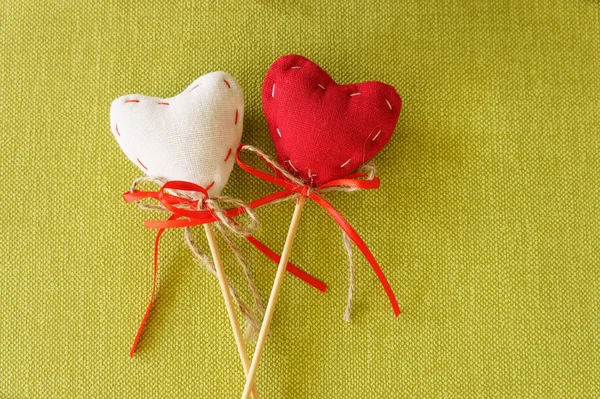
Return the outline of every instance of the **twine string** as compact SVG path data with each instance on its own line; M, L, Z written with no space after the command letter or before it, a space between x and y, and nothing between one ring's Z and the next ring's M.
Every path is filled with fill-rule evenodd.
M343 242L349 261L349 282L347 299L347 303L343 318L344 321L349 322L351 318L352 307L354 287L354 264L352 254L352 247L350 239L347 234L343 232Z
M289 200L300 195L317 200L317 197L323 201L318 201L323 207L323 202L328 203L317 195L327 192L345 192L349 193L364 189L359 185L350 185L336 184L337 181L318 187L313 187L290 173L276 161L259 149L250 145L242 145L238 149L236 157L241 167L262 179L267 174L272 177L268 181L281 179L298 186L294 189L288 190L287 195L280 196L269 200L268 203L275 203ZM342 227L342 241L348 258L349 266L349 284L348 289L347 302L343 317L343 321L350 322L354 290L355 285L354 264L352 254L352 241L346 232ZM256 154L275 174L274 176L265 172L259 171L249 167L241 162L239 155L242 151L247 151ZM367 163L359 168L357 172L349 176L350 180L359 177L367 181L373 181L376 177L376 166L372 163Z
M260 330L261 321L265 311L256 285L253 280L245 258L233 241L230 232L237 236L248 236L253 234L258 227L258 220L254 211L244 202L235 198L220 196L205 198L200 202L184 191L168 189L171 193L192 203L196 203L198 208L203 207L210 211L218 219L214 223L241 265L246 281L251 291L256 311L246 304L229 280L228 285L231 295L238 307L246 325L245 339L249 340L256 336ZM190 226L185 226L183 230L185 243L195 257L196 261L204 265L207 271L216 276L217 275L213 260L200 249L193 234ZM241 225L228 216L222 204L230 204L234 208L242 208L249 217L249 224ZM131 193L135 192L138 186L144 183L149 182L163 186L168 180L158 177L141 177L134 180L130 189ZM171 213L172 211L160 203L147 203L140 200L135 200L136 205L143 210ZM260 316L256 317L255 311Z
M229 280L228 283L228 288L232 297L239 308L246 325L245 339L250 338L252 333L260 330L260 323L255 316L251 308L246 304L233 286ZM212 259L200 250L193 235L190 227L184 227L184 240L188 247L195 256L197 261L202 264L204 264L207 270L216 277L217 273ZM250 276L246 275L249 285L254 285L254 284ZM218 229L223 233L222 226L221 228L217 222Z
M260 330L260 325L265 315L265 311L259 291L252 278L251 273L244 255L233 241L230 234L220 223L216 223L216 227L220 232L241 266L253 299L254 309L258 318L247 318L247 327L245 333L245 337L247 341L256 339Z

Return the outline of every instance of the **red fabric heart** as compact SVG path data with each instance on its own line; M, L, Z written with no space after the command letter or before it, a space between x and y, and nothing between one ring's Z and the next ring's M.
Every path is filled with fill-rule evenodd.
M377 81L342 85L336 83L323 69L307 58L297 55L286 55L275 61L269 69L264 80L262 95L264 111L279 162L291 173L316 187L335 179L343 178L371 159L389 142L399 117L402 102L394 87Z

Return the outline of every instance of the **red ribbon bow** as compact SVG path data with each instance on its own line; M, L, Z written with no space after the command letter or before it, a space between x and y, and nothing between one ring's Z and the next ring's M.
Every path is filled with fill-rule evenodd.
M345 178L330 181L318 187L313 187L309 185L300 185L288 178L267 159L259 154L260 159L272 170L277 174L275 175L256 169L244 163L240 158L240 153L245 145L240 145L236 152L236 161L241 168L254 176L284 188L285 189L252 202L250 206L254 207L263 205L267 203L293 195L297 193L316 202L328 212L343 231L354 243L358 247L373 269L383 287L396 317L401 313L397 300L393 291L378 263L366 244L355 230L331 204L318 194L319 190L336 187L343 188L368 189L377 189L381 185L378 177L368 180L359 180L367 176L363 173L352 173Z
M144 222L146 229L158 229L154 245L153 282L151 298L137 332L130 351L130 358L134 355L135 351L153 304L156 289L159 241L165 229L186 227L211 223L220 219L205 202L208 197L208 191L203 187L193 183L184 181L168 181L157 191L147 191L135 190L124 193L122 197L127 203L149 198L159 201L166 209L172 213L167 220L148 220ZM326 284L288 262L287 268L289 272L322 292L326 292ZM278 265L280 256L254 237L249 235L244 237L253 245ZM202 195L202 200L191 200L167 193L167 189L179 191L185 191L189 193L198 193ZM225 216L230 218L240 215L245 212L245 207L237 207L224 211Z

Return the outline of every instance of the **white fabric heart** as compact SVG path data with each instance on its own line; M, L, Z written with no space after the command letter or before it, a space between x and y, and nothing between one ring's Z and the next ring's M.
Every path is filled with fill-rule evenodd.
M243 91L232 76L224 72L214 72L199 77L182 92L174 97L164 99L134 94L122 96L112 102L110 113L111 127L113 134L126 156L148 176L193 182L207 189L210 197L219 196L229 177L235 162L235 152L240 143L243 126L244 102Z

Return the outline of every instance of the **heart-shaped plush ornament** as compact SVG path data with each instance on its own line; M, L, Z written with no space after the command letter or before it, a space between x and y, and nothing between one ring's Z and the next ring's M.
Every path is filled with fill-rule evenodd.
M399 117L402 101L393 86L374 81L355 84L338 85L328 74L312 61L299 55L287 55L276 60L268 70L263 84L262 97L264 110L271 136L274 143L278 160L288 171L313 186L319 186L332 180L346 177L377 154L390 140Z
M224 72L214 72L199 77L182 92L174 97L168 98L161 98L138 95L125 95L113 101L110 112L110 117L112 132L127 157L145 173L149 176L160 177L170 180L181 180L195 183L206 188L210 196L216 196L220 194L228 179L235 162L235 150L240 144L243 126L244 102L243 91L232 76Z

